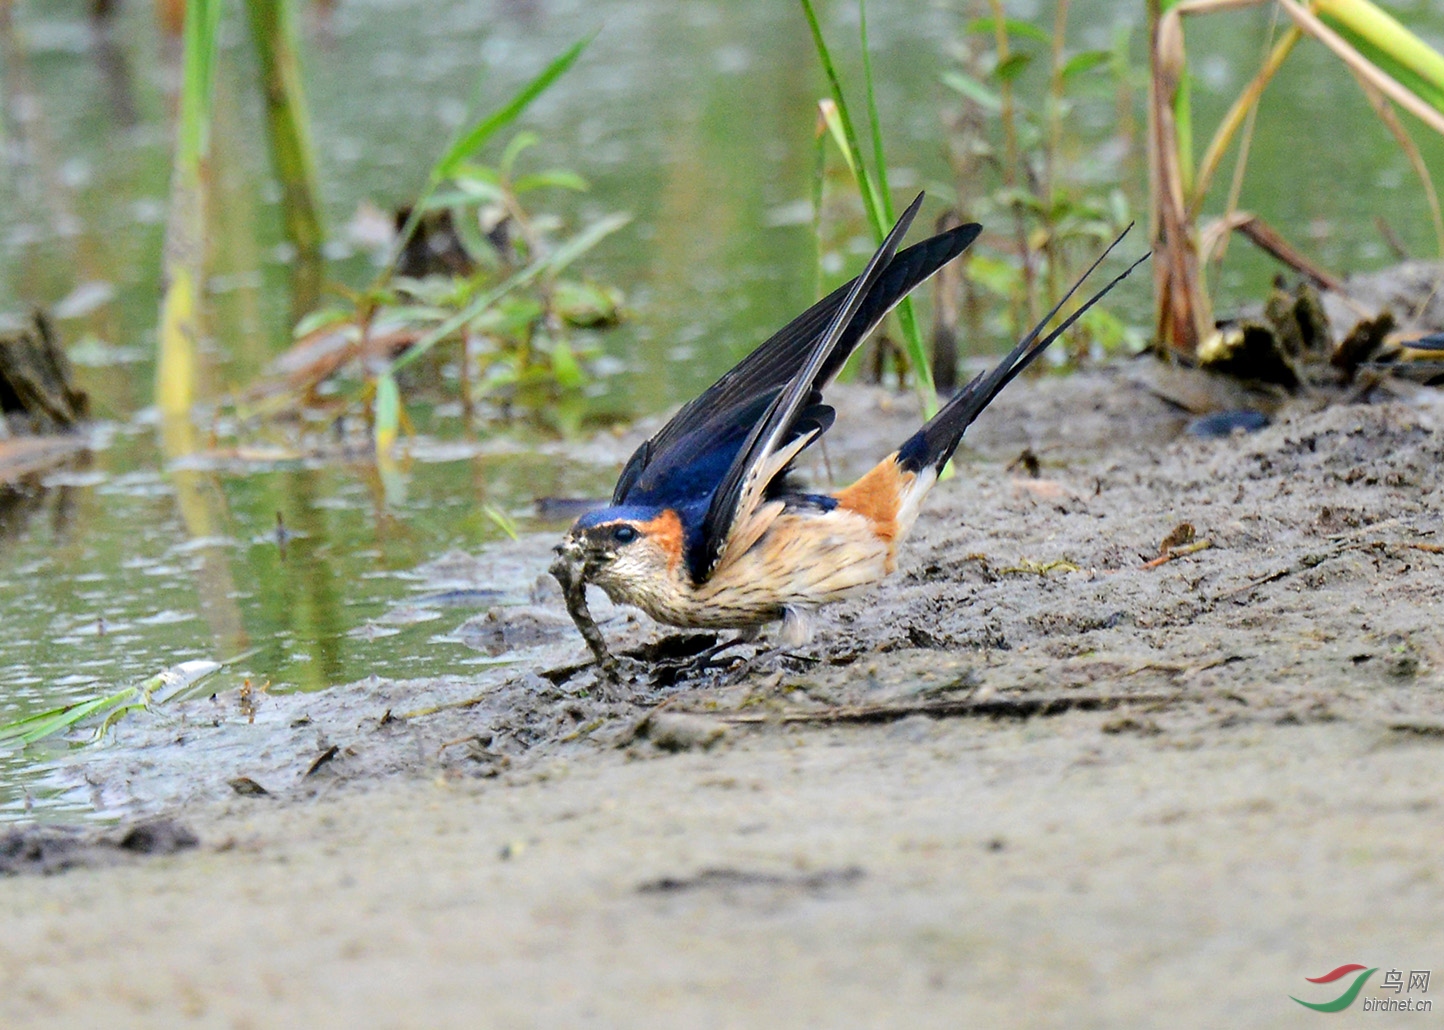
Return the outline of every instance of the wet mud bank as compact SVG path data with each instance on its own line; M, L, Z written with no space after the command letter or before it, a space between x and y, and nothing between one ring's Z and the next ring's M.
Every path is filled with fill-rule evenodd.
M832 1015L948 1026L963 1011L1074 1025L1151 1024L1161 1002L1182 1025L1279 1025L1290 991L1366 949L1404 968L1421 963L1444 892L1433 858L1443 815L1435 789L1444 731L1443 402L1438 391L1406 388L1382 404L1288 408L1258 433L1208 440L1183 433L1187 416L1139 385L1128 369L1013 386L973 430L958 474L934 491L894 577L868 596L826 612L812 645L692 677L682 665L700 645L594 599L593 611L614 648L645 655L618 688L598 684L547 569L552 538L531 537L479 555L445 555L426 570L436 589L498 591L506 601L462 627L461 638L505 664L431 681L369 680L320 694L200 700L120 726L118 743L59 770L108 809L180 820L201 842L181 853L58 877L0 879L11 928L0 945L0 1015L84 1014L98 982L129 981L128 957L102 945L107 925L147 954L173 957L166 977L126 989L124 1011L191 1011L234 1020L313 1007L330 1023L379 1005L441 1024L486 1003L500 1025L525 1025L528 1016L701 1025L720 999L739 999L738 1023ZM839 483L864 470L917 425L911 401L862 389L844 391L826 459ZM267 950L233 958L227 986L206 980L202 967L236 939L267 939ZM1200 1003L1199 982L1227 976L1229 991Z

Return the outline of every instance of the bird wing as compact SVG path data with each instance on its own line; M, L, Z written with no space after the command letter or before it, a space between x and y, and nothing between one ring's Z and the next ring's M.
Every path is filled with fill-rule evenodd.
M712 493L731 467L749 433L809 359L860 280L854 279L812 306L752 352L704 392L681 409L662 429L636 450L620 474L611 504L673 504L682 499L702 500ZM889 260L827 351L810 384L819 395L808 404L810 419L823 432L831 422L831 409L817 403L821 389L833 380L856 347L902 298L971 244L982 228L970 223L914 245Z
M835 355L854 318L894 256L897 246L918 211L923 197L920 193L894 226L834 312L825 332L816 340L806 360L751 429L712 496L701 528L702 552L700 564L701 578L706 578L725 558L737 529L744 531L737 536L754 537L747 522L762 506L768 487L799 453L830 425L833 410L821 404L820 375Z

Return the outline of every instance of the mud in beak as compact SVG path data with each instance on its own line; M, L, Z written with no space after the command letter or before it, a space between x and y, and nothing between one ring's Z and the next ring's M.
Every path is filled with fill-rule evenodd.
M588 571L586 558L587 552L583 542L569 533L553 551L557 556L549 570L561 587L568 612L598 663L606 673L612 674L616 667L616 660L608 651L605 640L590 614L585 597L585 582Z
M558 545L552 549L557 556L557 562L565 562L573 566L580 572L584 564L585 558L584 542L569 532Z

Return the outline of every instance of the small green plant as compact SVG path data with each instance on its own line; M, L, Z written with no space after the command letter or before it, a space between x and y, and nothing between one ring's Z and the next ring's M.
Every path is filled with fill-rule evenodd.
M1126 193L1092 183L1069 170L1089 165L1085 145L1065 127L1087 93L1100 100L1109 75L1116 91L1128 91L1127 33L1118 34L1111 49L1070 51L1066 44L1069 0L1058 2L1051 32L1029 22L1004 17L1000 3L993 0L991 16L972 20L958 49L959 65L942 73L942 83L958 96L953 145L958 214L996 229L970 250L967 267L968 287L1004 300L1007 319L995 329L1006 338L1016 338L1055 304L1078 271L1131 220ZM1123 346L1129 337L1121 322L1102 308L1094 308L1081 320L1071 357L1081 361L1095 344L1108 351Z
M493 165L477 159L480 151L574 63L588 43L584 40L560 56L502 107L462 129L433 166L417 201L397 215L401 224L384 269L365 290L347 294L349 303L313 312L296 327L299 348L325 338L340 341L340 349L326 349L291 382L293 389L314 396L317 385L354 360L361 361L366 380L349 401L370 401L376 452L382 456L394 445L407 417L396 375L440 345L454 346L460 359L463 404L468 408L481 396L528 404L579 390L589 380L585 365L593 350L577 342L570 330L611 325L619 316L620 296L616 290L565 274L580 257L630 220L621 214L602 217L572 235L563 234L556 219L534 213L530 201L546 190L586 190L584 179L565 169L523 170L525 152L538 141L529 131L513 135Z

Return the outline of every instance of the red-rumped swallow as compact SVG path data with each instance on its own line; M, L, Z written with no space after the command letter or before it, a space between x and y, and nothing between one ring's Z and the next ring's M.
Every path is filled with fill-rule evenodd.
M980 225L962 225L895 254L923 199L921 193L897 223L861 274L797 317L681 410L633 454L621 473L609 506L581 516L566 534L553 569L567 594L568 607L599 662L611 664L604 640L585 610L584 583L596 584L615 602L637 606L657 621L679 627L737 629L748 639L767 623L782 621L782 642L795 647L811 636L811 614L823 605L856 595L895 570L899 545L968 426L1004 388L1082 314L1141 263L1142 257L1049 333L1041 332L1083 280L994 368L976 377L910 438L855 483L832 493L801 492L787 478L794 459L833 424L834 411L821 397L853 351L898 302L978 238Z

